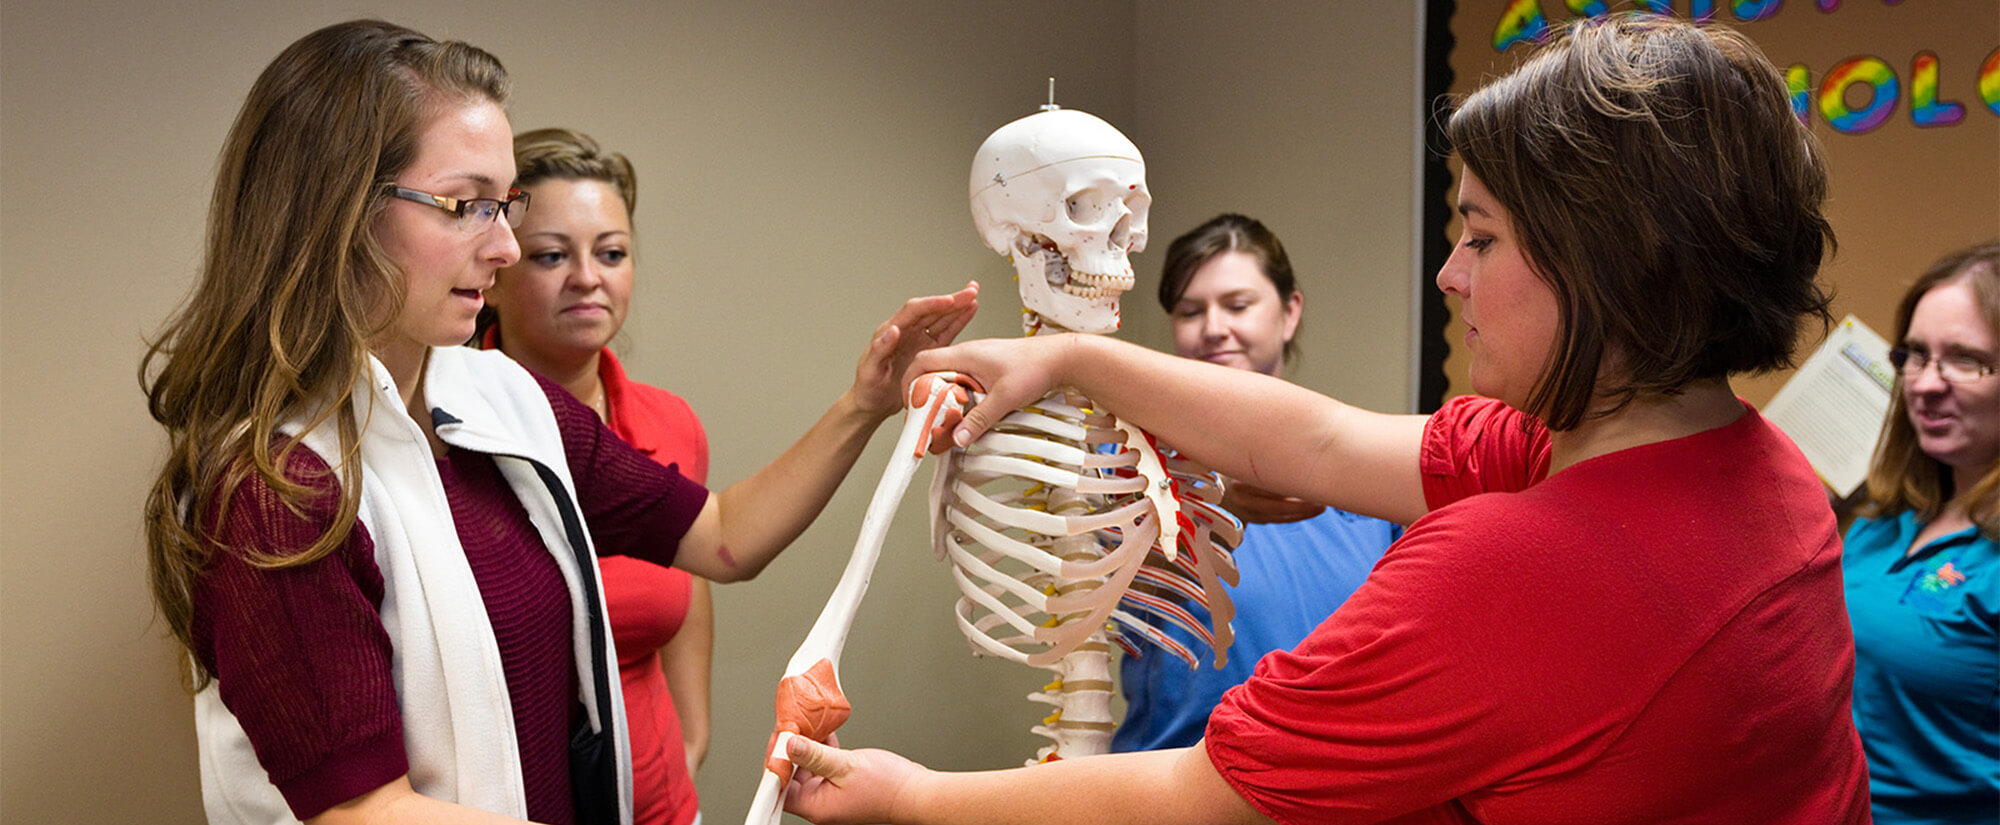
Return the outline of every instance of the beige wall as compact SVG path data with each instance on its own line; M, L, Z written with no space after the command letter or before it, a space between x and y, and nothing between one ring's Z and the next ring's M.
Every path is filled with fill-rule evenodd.
M1414 124L1418 86L1416 29L1421 3L1359 2L1296 4L1188 2L1140 4L1161 13L1139 15L1134 138L1147 154L1149 184L1156 198L1149 251L1139 256L1140 287L1125 302L1134 341L1169 350L1172 341L1155 296L1161 262L1171 239L1223 211L1238 211L1264 221L1284 242L1306 299L1299 357L1288 368L1291 380L1366 408L1387 412L1413 412L1414 363L1410 335L1417 322L1412 295L1416 142Z
M1264 217L1287 239L1310 294L1304 382L1383 410L1407 408L1414 14L1371 3L1271 3L1228 17L1199 2L697 2L551 5L503 0L473 7L456 3L169 4L9 2L0 21L0 571L0 805L7 822L190 822L200 817L189 708L175 684L175 653L151 619L138 510L163 444L133 379L142 339L157 328L191 285L216 149L255 73L287 43L319 24L381 14L436 36L464 38L500 55L517 79L514 126L573 125L630 154L640 170L640 282L623 348L633 376L686 395L710 428L716 483L741 479L803 430L847 382L863 339L902 297L980 279L990 290L972 335L1014 335L1016 302L1007 265L978 244L963 204L969 154L988 131L1041 103L1044 76L1059 76L1059 101L1123 125L1152 160L1158 209L1128 336L1156 345L1167 340L1148 291L1168 239L1217 211L1234 208ZM1031 753L1035 672L969 656L946 615L952 594L944 571L923 549L921 507L906 503L846 654L843 678L858 710L843 737L850 743L891 746L943 768L1004 766ZM709 822L737 822L754 786L773 682L839 573L890 440L883 436L800 545L755 583L719 588L714 750L699 780Z

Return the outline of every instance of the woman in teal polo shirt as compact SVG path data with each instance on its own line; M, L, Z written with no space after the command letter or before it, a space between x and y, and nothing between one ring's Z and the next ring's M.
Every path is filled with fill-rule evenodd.
M1867 482L1865 514L1846 535L1843 569L1857 652L1853 708L1869 766L1874 820L1879 825L1995 823L2000 814L2000 636L1996 638L1996 615L2000 613L2000 398L2000 243L1988 243L1947 255L1916 281L1896 311L1898 387Z

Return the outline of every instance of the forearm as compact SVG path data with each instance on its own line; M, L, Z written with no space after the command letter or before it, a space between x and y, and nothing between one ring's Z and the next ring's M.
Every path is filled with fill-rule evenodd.
M682 541L674 565L717 581L742 581L753 577L806 529L826 504L881 422L903 408L903 375L917 354L951 342L976 312L977 284L969 283L955 293L909 299L871 335L856 368L854 383L804 436L764 469L713 496Z
M415 791L405 776L306 820L306 825L524 825L525 820L459 805L425 796Z
M1206 466L1266 489L1406 524L1426 512L1417 462L1425 416L1381 414L1358 408L1274 377L1181 358L1098 336L1071 336L1067 352L1057 359L1058 379Z
M662 666L681 729L691 775L704 760L710 739L710 683L713 648L713 608L708 581L693 576L690 585L690 602L687 616L679 630L662 651Z
M1214 825L1270 822L1226 785L1200 745L1188 749L1117 754L1051 762L1022 769L969 773L920 773L893 804L889 820L900 825L1046 825L1051 822L1130 823L1137 825Z

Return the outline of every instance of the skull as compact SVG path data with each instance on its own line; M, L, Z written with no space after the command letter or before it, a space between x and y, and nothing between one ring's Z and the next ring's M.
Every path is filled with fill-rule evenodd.
M974 223L988 247L1014 261L1024 306L1053 325L1073 331L1104 333L1118 329L1118 297L1135 283L1127 252L1144 250L1151 197L1144 181L1144 160L1131 141L1105 121L1077 110L1050 109L1014 121L993 132L978 150L971 170L970 197Z

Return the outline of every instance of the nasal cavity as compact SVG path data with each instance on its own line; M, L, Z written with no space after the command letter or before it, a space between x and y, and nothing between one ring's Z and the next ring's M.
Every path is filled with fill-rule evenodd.
M1109 236L1109 246L1113 251L1129 249L1131 238L1131 232L1132 214L1128 211L1114 226Z

